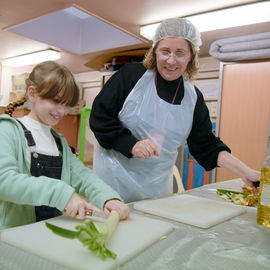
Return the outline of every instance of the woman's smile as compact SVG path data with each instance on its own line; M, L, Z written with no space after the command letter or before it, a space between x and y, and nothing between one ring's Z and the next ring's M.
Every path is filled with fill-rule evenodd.
M156 55L157 67L158 71L162 77L166 80L171 81L177 79L183 75L189 62L191 58L191 54L188 42L182 38L167 38L160 41L156 49Z

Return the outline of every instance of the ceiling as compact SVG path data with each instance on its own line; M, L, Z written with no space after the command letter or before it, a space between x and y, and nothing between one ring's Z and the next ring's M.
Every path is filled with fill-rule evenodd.
M54 48L60 50L62 57L58 62L66 66L74 73L86 72L93 70L84 64L106 54L127 50L147 48L151 45L151 42L139 35L139 29L141 25L157 22L169 17L182 17L223 8L261 1L231 0L166 0L89 0L0 0L0 60L49 48ZM112 49L107 46L103 46L106 40L102 42L98 37L99 32L99 28L95 28L95 32L91 34L91 38L87 42L93 42L95 49L91 51L74 52L61 46L54 46L48 38L47 42L41 38L37 40L17 33L11 32L11 28L19 26L26 22L33 21L38 18L60 11L70 7L76 7L104 23L107 23L115 29L120 30L124 35L128 36L133 40L138 41L133 44L121 45ZM235 36L263 32L268 32L270 28L270 22L215 31L205 32L201 34L203 44L200 53L201 56L208 56L209 47L212 42L218 39ZM58 23L47 28L47 35L58 35L60 41L63 35L56 33ZM76 43L76 39L74 35L70 35L69 40L62 42L67 44L72 42ZM42 37L45 32L41 31L40 36ZM105 36L110 39L109 32ZM71 28L67 24L66 28Z

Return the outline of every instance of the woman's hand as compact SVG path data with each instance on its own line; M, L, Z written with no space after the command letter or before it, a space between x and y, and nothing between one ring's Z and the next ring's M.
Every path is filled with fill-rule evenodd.
M252 187L254 193L257 194L259 189L258 187L255 187L253 183L256 182L260 181L261 172L250 168L249 168L247 169L246 169L245 173L241 176L243 181L249 186Z
M143 159L155 156L160 156L158 152L157 153L157 148L155 144L149 139L145 139L147 140L142 140L137 142L133 147L131 151L131 152L134 157L138 157Z
M113 210L117 211L119 213L120 217L121 220L125 220L128 219L130 212L130 210L128 206L121 201L119 200L115 200L113 199L106 202L104 208L105 213L109 214L109 212L111 212Z
M84 198L82 198L79 196L74 192L72 196L64 209L64 214L73 217L75 217L79 219L84 219L85 217L85 215L92 215L93 210L94 211L100 214L104 214L104 212L95 206L90 203Z
M256 182L260 181L260 171L255 170L249 167L237 158L232 155L226 151L222 151L219 153L218 160L218 165L227 169L228 169L242 178L243 182L253 188L253 192L257 193L259 189L255 187L253 183Z

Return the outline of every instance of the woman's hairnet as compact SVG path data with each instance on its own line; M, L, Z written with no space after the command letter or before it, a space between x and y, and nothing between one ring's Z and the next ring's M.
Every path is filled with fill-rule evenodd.
M183 38L191 42L194 46L197 51L198 51L200 46L201 46L202 42L201 43L200 33L196 27L188 20L183 18L171 18L163 21L158 27L154 36L153 41L154 41L153 46L159 41L166 38L171 37Z

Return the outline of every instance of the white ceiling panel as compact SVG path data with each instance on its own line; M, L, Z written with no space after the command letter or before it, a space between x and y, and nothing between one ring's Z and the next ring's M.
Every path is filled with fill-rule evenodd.
M143 43L142 41L123 31L82 11L73 7L65 9L28 21L7 30L24 36L62 49L79 55L99 51L110 49L139 44Z

